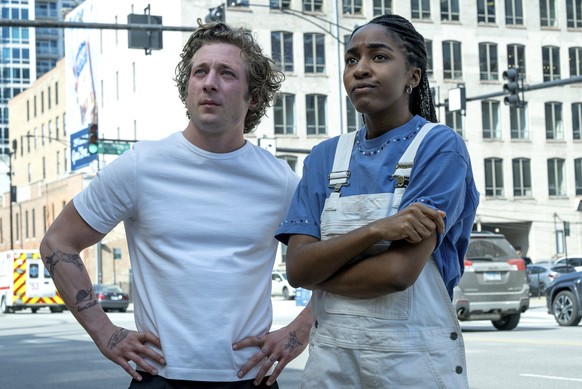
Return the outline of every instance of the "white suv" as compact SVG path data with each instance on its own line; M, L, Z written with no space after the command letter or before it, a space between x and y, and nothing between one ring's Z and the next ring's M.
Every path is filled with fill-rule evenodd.
M518 325L521 313L526 311L529 307L529 287L524 260L518 256L516 251L503 235L489 232L475 232L471 234L468 250L466 255L464 273L459 284L454 290L453 304L456 308L458 319L462 321L477 320L490 320L497 330L512 330Z

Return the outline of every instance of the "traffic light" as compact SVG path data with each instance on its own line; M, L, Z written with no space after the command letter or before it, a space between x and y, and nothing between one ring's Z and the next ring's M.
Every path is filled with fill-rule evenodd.
M224 11L224 4L214 8L210 8L209 10L209 14L205 17L205 21L206 23L213 22L224 22L225 18Z
M98 138L99 140L98 131L98 125L96 124L92 124L89 126L88 133L88 148L89 154L97 154L98 152Z
M519 107L523 107L523 102L519 95L521 89L519 84L520 80L519 70L516 68L510 68L502 73L503 79L507 81L503 86L504 92L511 94L504 98L504 104Z

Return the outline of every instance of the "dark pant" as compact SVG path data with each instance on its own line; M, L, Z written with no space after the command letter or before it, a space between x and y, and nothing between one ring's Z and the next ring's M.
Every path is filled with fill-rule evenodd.
M192 381L167 379L157 375L154 376L146 372L139 372L142 377L142 381L137 381L133 379L128 389L212 389L279 389L277 382L273 383L270 387L265 384L268 378L269 377L265 377L259 386L255 386L252 380L229 382L214 382Z

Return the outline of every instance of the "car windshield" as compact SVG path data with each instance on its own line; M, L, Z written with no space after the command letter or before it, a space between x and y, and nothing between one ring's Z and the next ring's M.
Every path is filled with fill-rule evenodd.
M119 286L115 285L98 285L100 286L96 286L95 289L97 292L116 293L124 293L122 289Z
M487 238L481 239L471 239L466 256L469 260L505 261L517 257L515 250L505 239Z

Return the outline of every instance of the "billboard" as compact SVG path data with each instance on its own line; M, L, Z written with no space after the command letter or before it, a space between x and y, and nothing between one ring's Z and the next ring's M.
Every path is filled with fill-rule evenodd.
M70 139L70 149L71 153L70 157L71 165L71 171L75 171L84 167L90 166L93 161L97 161L97 154L89 154L87 138L88 140L88 127L81 130L71 134Z
M95 64L92 60L91 29L66 29L65 34L65 62L67 97L67 128L73 130L70 137L71 151L71 170L74 171L80 168L88 166L90 162L97 159L97 155L89 155L87 148L87 128L94 123L98 123L98 113L95 86L96 74ZM93 10L93 2L89 1L76 8L66 16L66 20L72 22L96 22Z

